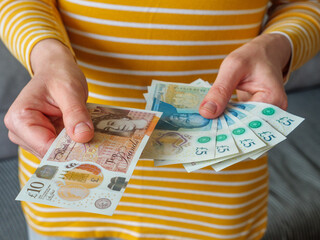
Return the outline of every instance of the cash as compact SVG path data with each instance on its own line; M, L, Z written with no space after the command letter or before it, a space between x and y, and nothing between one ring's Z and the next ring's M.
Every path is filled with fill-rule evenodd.
M146 100L146 110L141 110L92 104L87 105L93 121L95 134L92 140L87 143L76 143L69 138L65 130L61 132L49 149L35 172L19 193L16 200L27 201L112 216L123 194L139 158L153 159L155 167L172 164L182 164L188 173L210 165L215 171L219 171L238 162L248 159L256 159L284 140L304 119L269 104L254 102L230 102L222 115L215 119L205 119L198 112L199 106L211 87L209 83L199 79L190 84L163 82L154 80L144 96Z
M70 139L64 129L58 136L42 160L36 171L22 189L15 200L28 201L55 206L108 215L112 215L121 198L138 160L149 138L162 113L143 110L88 104L87 106L92 118L95 130L94 138L89 142L84 144L75 142Z
M199 114L198 109L203 99L208 92L209 88L200 86L195 87L190 85L177 83L173 84L168 84L164 82L154 81L147 96L147 102L146 109L155 111L159 111L163 113L142 154L142 158L154 159L156 155L156 159L169 160L181 163L186 162L206 160L215 156L215 150L213 146L215 145L216 124L216 120L212 120L204 118Z
M159 122L151 136L142 154L142 158L154 159L154 165L159 166L182 163L188 173L200 169L204 167L211 166L215 171L219 171L238 162L248 159L256 159L284 140L288 134L292 132L304 119L289 113L275 106L269 104L258 102L230 102L224 112L219 118L208 121L199 114L198 109L204 97L209 90L211 86L208 82L199 79L191 84L187 84L164 82L154 80L148 89L148 93L144 95L147 103L146 109L150 110L164 112Z

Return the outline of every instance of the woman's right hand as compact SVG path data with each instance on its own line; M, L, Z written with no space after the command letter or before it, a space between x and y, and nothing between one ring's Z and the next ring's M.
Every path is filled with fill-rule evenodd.
M86 107L86 102L88 94L86 80L82 72L76 63L70 50L59 41L52 39L47 39L41 41L34 46L30 56L32 69L34 73L34 76L20 93L10 108L5 117L4 122L9 131L8 135L10 140L40 158L43 157L61 130L65 127L69 136L75 141L80 142L87 142L92 139L94 133L91 119Z

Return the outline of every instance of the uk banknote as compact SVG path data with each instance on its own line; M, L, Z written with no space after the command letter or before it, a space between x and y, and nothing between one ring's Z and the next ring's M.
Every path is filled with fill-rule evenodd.
M256 102L235 102L231 101L225 111L219 118L212 120L212 124L216 130L206 136L215 138L210 147L214 147L214 157L207 155L202 158L196 158L187 150L197 143L190 141L190 145L187 145L182 158L174 152L173 156L169 157L160 154L156 151L152 151L154 148L148 153L148 158L154 159L155 166L159 166L182 163L188 173L204 167L210 166L217 171L219 171L238 162L248 159L256 159L284 140L288 134L294 130L304 119L289 113L275 106L269 104ZM193 99L197 99L197 104L192 105L198 107L204 96L210 89L210 84L199 79L189 85L185 84L167 83L156 81L148 88L149 92L145 96L147 103L147 108L164 112L168 110L156 107L157 98L164 102L169 101L177 97L186 109ZM201 87L206 89L203 93L189 99L188 93L190 85ZM179 92L170 91L170 98L165 98L166 89L174 88L175 85L179 85ZM160 83L162 87L155 86ZM168 152L172 150L168 147Z
M200 115L198 109L204 97L210 89L209 87L193 86L185 84L173 83L169 83L158 81L153 81L148 94L144 96L147 98L146 109L155 111L159 111L163 113L142 154L142 158L154 159L165 160L173 160L182 162L195 161L200 161L214 158L215 154L215 146L216 120L212 120L204 118Z
M161 116L162 113L143 110L88 104L88 109L91 115L94 126L95 133L93 139L89 142L84 144L75 142L71 140L64 129L58 136L44 157L36 171L25 185L19 194L16 199L23 201L29 201L38 203L96 213L107 215L112 215L120 200L141 154L148 140Z

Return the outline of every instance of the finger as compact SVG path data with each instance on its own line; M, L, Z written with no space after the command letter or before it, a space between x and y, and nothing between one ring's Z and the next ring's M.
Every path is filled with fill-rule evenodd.
M55 128L57 135L59 135L59 133L63 130L64 126L62 117L49 117L49 118L51 122Z
M69 87L63 87L58 91L52 93L55 101L61 110L63 115L63 120L67 133L74 141L78 142L82 142L82 143L90 141L93 137L94 133L91 118L86 106L86 96L84 92L81 88L73 87L67 86ZM80 91L76 90L80 88Z
M237 99L240 101L247 101L252 98L252 94L249 93L245 91L238 90L236 91L237 95Z
M24 141L12 132L10 130L8 133L8 137L10 140L12 142L18 145L24 149L25 150L36 156L36 157L40 159L44 156L40 156L39 153L35 152L33 149L26 145Z
M238 85L238 89L237 91L238 97L240 101L252 101L268 103L279 107L285 110L287 109L288 102L287 101L287 96L282 82L282 77L281 73L275 75L274 72L264 72L259 75L260 80L258 85L252 81L246 83L242 83Z
M9 129L10 136L13 142L22 146L39 157L42 158L48 150L52 143L56 137L56 132L54 127L51 123L49 119L44 116L41 112L33 110L29 110L22 112L20 117L16 119L12 119L12 115L6 118L6 124ZM7 124L9 120L11 123Z
M215 118L222 114L233 93L234 90L241 79L245 76L246 70L243 66L243 62L235 57L232 56L225 59L225 60L221 65L218 75L214 83L206 96L200 106L199 112L203 117L208 118Z
M267 91L263 91L255 93L252 97L247 100L249 101L258 102L262 102L271 104L279 107L283 109L284 110L286 110L288 106L287 97L285 93L280 91L275 90L271 92Z

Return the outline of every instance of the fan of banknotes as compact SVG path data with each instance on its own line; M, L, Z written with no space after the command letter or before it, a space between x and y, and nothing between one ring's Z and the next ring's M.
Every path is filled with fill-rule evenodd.
M147 104L145 110L89 104L87 106L92 118L95 130L94 138L89 143L77 143L71 140L64 129L53 143L35 172L21 190L16 200L28 201L55 206L108 215L113 214L122 196L139 158L154 159L155 166L182 163L188 172L208 166L212 166L214 170L218 171L247 158L256 159L277 144L285 139L288 134L302 122L303 118L288 113L274 106L262 103L252 102L230 102L223 115L216 119L205 119L198 112L199 105L209 90L210 84L199 79L191 84L170 83L158 81L153 81L145 96Z
M144 96L147 102L146 109L156 111L163 112L161 117L142 154L142 158L154 159L154 165L159 166L182 163L188 173L210 165L215 171L219 171L238 162L248 159L256 159L265 153L277 144L286 139L286 136L298 126L304 119L289 113L275 106L269 104L257 102L230 102L224 112L219 118L210 120L202 117L198 111L199 106L211 86L208 82L199 79L190 84L162 82L154 80Z

